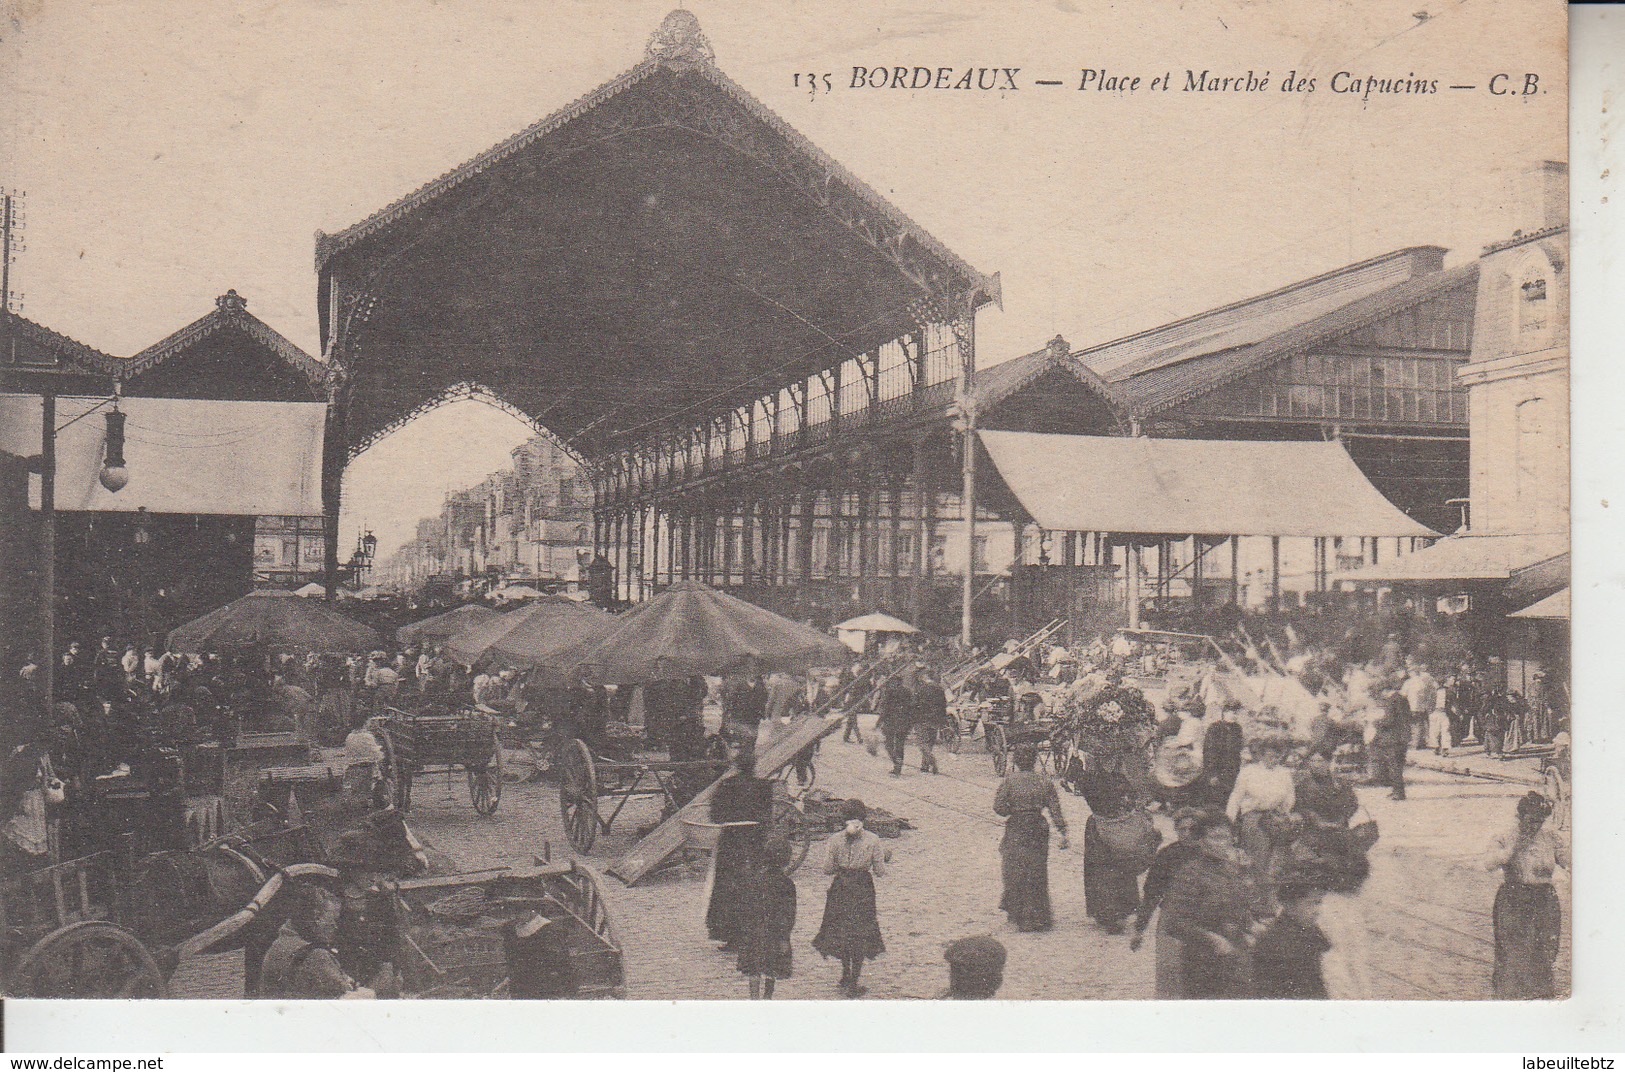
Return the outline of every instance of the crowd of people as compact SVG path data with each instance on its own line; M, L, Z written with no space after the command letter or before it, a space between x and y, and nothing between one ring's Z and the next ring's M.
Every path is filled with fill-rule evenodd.
M1277 665L1300 684L1315 667L1319 684L1295 710L1283 711L1261 694L1251 706L1202 679L1171 689L1162 711L1136 726L1124 714L1118 749L1075 754L1062 783L1085 798L1083 886L1086 915L1108 935L1125 935L1131 952L1153 939L1158 998L1312 998L1369 996L1369 982L1357 965L1365 917L1353 906L1370 870L1366 855L1377 839L1377 824L1365 813L1355 787L1370 784L1404 800L1404 770L1412 751L1445 752L1477 739L1495 756L1506 748L1494 737L1511 694L1489 685L1495 666L1468 661L1445 674L1385 643L1368 664L1333 668L1319 651L1293 651ZM1000 907L1018 932L1042 932L1056 926L1050 895L1050 843L1069 848L1066 796L1043 765L1046 736L1079 710L1080 696L1125 696L1125 675L1171 667L1143 663L1144 651L1103 642L1077 654L1058 649L996 657L961 689L958 715L990 719L1014 730L1013 768L994 793L991 810L1003 819ZM1518 826L1485 857L1505 878L1494 905L1495 996L1505 998L1551 997L1561 921L1551 876L1567 864L1565 833L1547 820L1556 805L1549 794L1531 793L1517 803ZM864 806L853 801L827 851L825 871L833 878L814 949L841 962L840 993L860 996L863 963L885 949L876 914L875 879L885 877L889 853L863 826ZM904 655L905 670L881 676L869 702L893 777L903 775L909 742L917 744L921 774L939 773L933 750L953 713L931 660ZM766 907L778 967L787 973L795 896L774 872L780 893L743 895L736 902L751 920ZM760 925L755 936L729 941L726 930L712 931L746 965L762 966ZM1158 756L1189 750L1188 775L1170 779ZM878 749L849 710L843 740ZM1174 837L1166 845L1156 816L1160 813Z
M941 775L938 748L979 721L1005 729L1012 768L993 793L990 812L1002 819L1000 908L1019 932L1043 932L1057 925L1050 895L1050 847L1069 848L1068 790L1085 798L1083 893L1088 918L1135 952L1153 935L1158 998L1357 996L1328 983L1322 960L1352 939L1327 922L1360 891L1377 826L1362 811L1355 785L1381 786L1402 801L1413 752L1445 756L1473 742L1489 757L1508 755L1538 731L1566 755L1566 708L1547 690L1539 724L1494 661L1410 651L1391 633L1357 662L1345 658L1354 641L1307 640L1288 629L1281 642L1244 635L1191 675L1178 652L1118 637L1076 647L1008 648L965 677L943 654L915 646L852 663L835 674L743 671L721 678L687 677L630 688L563 687L508 669L463 667L436 646L341 656L319 653L194 654L139 648L104 637L91 651L75 641L55 656L51 717L14 720L0 781L3 864L12 873L86 851L97 830L89 804L105 786L138 783L179 795L189 747L230 744L244 731L286 729L320 745L357 744L370 717L388 705L472 705L613 755L625 736L681 759L734 765L711 801L711 819L722 827L707 899L706 933L736 960L753 997L769 998L793 969L797 890L785 873L791 850L770 822L778 783L755 770L755 757L809 716L842 715L842 741L864 747L901 779L915 748L921 776ZM1566 785L1519 801L1516 826L1486 859L1505 879L1493 905L1496 997L1551 997L1561 919L1551 877L1566 865ZM811 949L840 963L839 993L860 997L865 964L885 951L875 891L891 860L861 801L847 800L822 856L830 884ZM999 988L1006 953L996 939L971 938L950 947L950 997L988 997ZM39 663L29 658L10 681L12 710L44 712ZM790 774L803 789L813 782L816 741L792 756ZM1160 713L1129 682L1143 676L1170 682ZM712 776L679 777L676 805L692 798ZM300 918L319 932L328 906L312 903ZM720 711L716 732L708 732L707 710ZM872 738L858 717L876 715Z

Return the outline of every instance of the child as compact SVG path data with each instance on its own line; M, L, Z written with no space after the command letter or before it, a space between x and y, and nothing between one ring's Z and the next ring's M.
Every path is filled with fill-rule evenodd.
M790 941L796 918L797 892L795 885L785 873L791 858L789 843L782 839L774 839L766 847L757 878L748 895L748 910L742 925L738 970L749 977L750 999L772 999L776 980L792 975L793 956Z
M1253 997L1277 999L1326 999L1328 995L1322 973L1321 959L1331 946L1317 922L1324 891L1317 886L1288 881L1277 889L1276 895L1281 905L1281 913L1259 939L1253 951Z
M843 831L829 839L825 873L835 876L827 895L822 925L812 944L825 957L835 957L842 961L842 973L837 987L850 998L858 998L868 991L858 982L864 962L886 951L878 923L874 877L884 877L891 853L875 834L865 829L868 810L861 800L851 799L842 806Z

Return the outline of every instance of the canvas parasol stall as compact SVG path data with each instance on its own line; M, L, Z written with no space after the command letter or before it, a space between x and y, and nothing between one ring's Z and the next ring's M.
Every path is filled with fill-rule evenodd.
M403 644L438 643L476 626L501 618L500 612L478 604L466 604L399 628L396 633L397 639Z
M548 603L512 614L518 621L490 643L484 654L498 665L515 667L528 671L532 682L568 688L579 683L576 667L581 655L611 634L621 625L621 619L589 604L549 597Z
M542 597L545 593L533 587L526 585L509 585L491 592L491 597L499 602L519 602Z
M326 590L324 586L315 582L311 582L293 591L295 595L306 598L325 598Z
M873 635L910 635L918 633L918 629L910 623L883 613L871 613L843 621L834 627L837 636L843 644L860 654L866 649L869 637Z
M558 597L547 596L520 609L500 614L471 626L447 639L444 646L448 654L470 667L489 654L499 660L512 657L515 653L535 655L542 648L561 648L585 638L598 639L607 634L606 624L614 625L616 619L597 608ZM511 635L522 630L521 638L517 638L514 647L499 652L492 649ZM509 665L528 665L515 661Z
M817 630L700 583L681 581L626 615L613 633L583 655L577 668L583 678L598 684L642 684L706 675L725 674L748 669L803 671L812 667L839 665L851 657L844 645Z
M263 648L287 652L358 652L378 647L383 640L375 630L346 617L321 602L302 598L289 591L256 591L176 628L166 638L171 650L194 653L216 650Z

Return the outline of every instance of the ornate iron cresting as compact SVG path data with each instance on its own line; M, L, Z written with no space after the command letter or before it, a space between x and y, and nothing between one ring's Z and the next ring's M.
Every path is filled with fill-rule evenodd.
M658 29L651 35L646 50L646 58L676 67L715 63L715 54L695 15L687 10L677 9L667 15Z

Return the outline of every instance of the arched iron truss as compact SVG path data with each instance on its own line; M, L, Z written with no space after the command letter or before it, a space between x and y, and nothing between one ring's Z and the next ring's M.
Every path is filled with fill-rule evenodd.
M351 445L347 453L346 464L350 463L371 447L417 419L443 406L459 401L477 401L501 411L524 423L536 433L554 441L578 464L587 465L570 443L562 439L527 412L509 402L486 385L470 381L463 381L449 387Z

